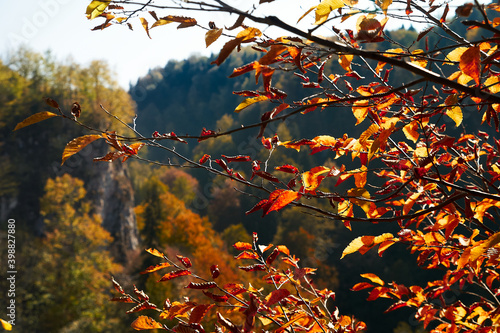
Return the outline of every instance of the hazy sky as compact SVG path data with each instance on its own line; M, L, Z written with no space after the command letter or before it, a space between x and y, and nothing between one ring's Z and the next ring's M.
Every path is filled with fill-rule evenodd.
M195 27L177 30L175 23L151 29L152 40L148 38L138 19L133 20L134 32L123 26L112 26L102 31L90 31L95 26L103 23L102 17L89 22L85 16L85 10L91 0L32 0L4 1L1 6L0 21L0 55L4 56L10 51L14 51L19 45L23 44L38 52L50 50L60 61L70 57L78 63L84 65L95 59L107 61L111 68L116 72L118 81L124 88L128 88L129 83L135 83L138 78L146 74L148 69L165 65L169 59L184 59L195 53L206 55L218 52L228 39L221 39L205 49L204 31ZM318 0L278 0L270 4L263 4L268 8L291 13L287 17L289 23L294 25L299 16L312 6L317 4ZM214 14L201 16L193 14L204 26L211 20L219 22L220 17ZM232 0L230 4L247 6L255 1L241 0ZM227 20L226 26L232 24L237 17ZM402 22L392 22L394 27L400 27ZM311 23L312 18L305 18L304 23ZM152 18L148 20L152 25Z

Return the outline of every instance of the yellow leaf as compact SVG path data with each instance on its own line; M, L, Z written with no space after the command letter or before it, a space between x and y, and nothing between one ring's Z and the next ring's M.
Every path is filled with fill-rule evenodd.
M446 115L450 117L456 124L457 128L461 123L463 119L463 116L461 108L457 105L458 103L458 98L457 94L453 94L453 95L448 96L445 101L445 105L449 107L447 108L446 112Z
M110 2L111 1L99 1L93 0L88 6L86 10L87 17L91 20L98 16L102 14L108 6Z
M21 122L17 124L14 130L15 131L22 128L33 124L59 115L56 114L48 111L42 111L44 112L39 112L27 118Z
M446 57L447 60L454 62L459 62L462 55L467 49L467 47L459 47L448 53L448 55ZM454 63L448 62L444 63L446 64L451 65Z
M151 27L151 29L158 26L169 24L173 22L173 21L162 18L162 19L157 20Z
M369 201L364 200L356 198L354 197L358 197L361 198L361 197L369 199L370 198L370 194L369 193L366 189L362 188L355 188L351 189L347 192L349 196L350 196L349 201L356 205L360 207L368 214L370 207L371 206Z
M419 134L417 131L419 126L417 121L413 121L403 127L403 132L405 135L407 139L411 140L415 143L417 142L419 135Z
M323 23L327 20L330 13L332 11L342 7L345 5L343 1L339 0L323 0L316 8L315 15L316 13L316 19L315 24L319 25Z
M243 38L243 41L251 39L255 37L260 37L262 34L260 30L256 28L251 27L247 27L247 28L241 31L237 34L236 39Z
M360 124L366 117L368 113L369 105L369 100L359 100L354 103L352 107L352 111L357 120L356 125Z
M149 33L149 29L147 20L145 18L141 17L140 18L141 23L147 34L150 39L151 39L151 37Z
M71 156L77 153L81 150L86 146L95 140L103 138L101 135L86 135L74 139L67 144L63 152L62 157L62 161L61 165L63 165L66 160Z
M246 99L237 106L234 112L238 113L242 110L255 103L267 100L269 98L265 96L256 96L258 97L254 97L248 98Z
M424 68L427 66L427 60L421 57L410 57L411 63L417 66ZM416 50L411 53L416 55L424 53L424 51L420 49Z
M372 273L366 273L364 274L360 274L360 276L370 280L371 281L378 284L382 286L386 283L376 275Z
M351 67L351 63L353 59L354 56L351 54L345 54L347 55L341 54L338 59L339 63L344 70L348 72L350 72L352 71Z
M446 114L448 116L455 122L457 128L462 122L463 118L463 114L461 109L459 106L455 106L447 109Z
M0 323L1 323L4 330L11 331L12 329L12 325L8 322L4 320L0 319Z
M383 11L385 15L387 15L387 11L388 7L392 4L392 0L376 0L376 5L380 7Z
M205 36L206 47L207 47L217 40L221 35L223 31L223 29L221 28L219 29L214 29L208 30Z
M484 84L492 94L496 94L500 92L500 78L497 76L490 76L485 80Z
M162 324L157 322L153 319L147 316L139 316L133 323L132 321L131 327L135 329L136 330L142 330L159 329L164 328Z

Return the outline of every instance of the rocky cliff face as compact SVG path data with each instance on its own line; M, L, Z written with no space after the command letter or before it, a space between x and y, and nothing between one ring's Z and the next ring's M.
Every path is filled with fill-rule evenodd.
M89 162L92 164L87 166L88 177L86 181L87 196L93 203L94 212L102 217L102 226L110 232L114 239L113 249L117 250L117 254L125 259L126 254L132 250L136 250L139 246L139 237L134 209L134 192L127 171L126 163L122 164L120 159L111 163L105 162ZM104 156L108 148L103 145L99 145L86 160L91 161L93 157Z

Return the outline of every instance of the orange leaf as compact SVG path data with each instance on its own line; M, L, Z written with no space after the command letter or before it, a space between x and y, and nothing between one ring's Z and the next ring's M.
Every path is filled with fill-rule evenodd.
M473 78L478 86L480 83L480 51L479 47L474 46L468 48L460 57L460 61L459 66L460 70L465 74Z
M372 273L367 273L363 274L360 274L361 276L369 280L382 286L385 284L383 280L382 280L376 275Z
M163 328L163 325L157 322L153 319L147 316L139 316L137 319L132 322L131 327L135 329L136 330L145 330Z
M293 191L289 190L285 190L281 191L277 190L270 194L276 193L274 192L280 191L278 196L273 202L268 210L267 209L266 216L269 212L273 211L277 211L281 209L301 196L300 193Z
M17 124L14 130L15 131L22 128L33 124L59 115L56 114L48 111L42 111L44 112L39 112L30 116Z
M86 135L74 139L67 144L63 152L62 157L62 161L61 165L63 165L66 160L73 155L77 153L81 150L86 146L96 140L104 137L100 135Z
M403 127L403 132L405 135L407 139L411 140L415 143L417 142L419 135L419 134L417 131L419 127L417 121L413 121Z
M252 248L252 244L244 242L238 242L233 245L233 246L235 249L240 251L245 250L251 250Z
M148 248L150 249L146 249L145 251L155 256L162 258L164 258L164 254L157 250L153 248Z
M145 270L139 273L141 274L145 274L154 272L160 270L164 268L172 266L171 265L171 264L167 262L162 263L157 265L150 266Z

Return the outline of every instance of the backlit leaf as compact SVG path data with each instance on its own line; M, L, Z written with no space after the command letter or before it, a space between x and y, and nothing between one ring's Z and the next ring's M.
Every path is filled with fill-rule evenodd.
M153 248L148 248L150 249L146 249L145 251L155 256L162 258L164 258L164 254L157 250Z
M170 263L166 262L156 265L154 265L150 266L143 271L139 273L141 274L145 274L154 272L162 269L168 267L172 266Z
M48 111L42 111L44 112L39 112L30 116L17 124L14 130L15 131L22 128L33 124L59 115L56 114Z
M96 140L104 137L100 135L86 135L74 139L67 144L63 152L62 157L62 161L61 165L65 164L64 163L68 158L82 150L84 147Z
M481 69L480 56L480 48L475 46L468 48L460 57L460 61L459 66L460 70L465 74L473 78L476 84L480 84L480 73Z
M251 250L252 248L252 244L244 242L238 242L233 245L233 246L235 249L240 251L247 250Z
M271 292L266 298L266 305L269 306L279 302L285 298L290 295L290 291L286 289L279 289Z
M87 17L92 20L100 15L105 11L108 6L110 2L111 1L98 1L94 0L87 6L86 13Z
M360 274L361 276L369 280L382 286L385 284L383 280L381 279L376 275L372 273L367 273L363 274Z
M138 318L131 323L131 327L135 329L136 330L145 330L163 328L162 324L157 322L153 319L147 316L139 316Z
M324 0L317 6L316 7L316 12L315 10L316 17L315 24L319 25L323 23L327 20L329 15L332 11L345 6L344 2L341 0Z
M301 196L300 193L294 191L288 190L281 190L278 196L273 202L268 210L267 209L266 216L269 212L273 211L277 211L281 209ZM278 189L274 192L279 191Z
M417 131L419 127L418 123L417 121L413 121L403 127L403 132L405 135L407 139L411 140L415 143L417 142L419 135L419 134Z

